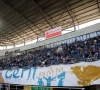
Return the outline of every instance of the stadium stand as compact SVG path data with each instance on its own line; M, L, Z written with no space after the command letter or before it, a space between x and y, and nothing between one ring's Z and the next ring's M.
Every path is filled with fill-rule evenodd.
M10 57L10 58L5 60L5 59L0 60L0 68L1 70L4 69L22 68L38 67L42 67L47 66L45 67L52 65L67 64L71 64L81 62L92 62L100 59L100 36L96 36L96 37L85 39L87 40L80 40L74 39L74 41L68 44L69 43L61 43L60 45L56 45L52 47L42 47L37 49L39 50L33 49L35 50L30 52L24 53L23 53L20 55L18 55L14 57Z
M64 90L100 90L100 34L100 0L0 0L0 90ZM89 27L81 28L82 24L84 26L85 24ZM92 21L95 21L94 25ZM92 23L88 26L90 22Z
M48 44L33 48L28 49L24 51L22 51L20 53L20 47L17 51L16 49L15 52L19 51L17 52L21 54L16 54L16 55L11 57L13 54L9 53L10 57L8 55L8 58L0 58L0 69L2 70L6 70L8 69L13 70L17 68L21 68L26 69L34 67L48 67L54 65L71 65L76 63L85 62L89 63L90 62L94 62L100 60L100 30L99 30L92 32L70 38L64 39L63 40ZM10 90L16 90L20 89L22 90L26 87L21 85L15 85L3 84L3 87L1 84L1 88L3 88L3 90L5 90L5 88L10 88ZM75 86L74 90L77 89L83 89L81 88L76 88ZM95 86L93 87L92 85L93 90L96 88ZM30 86L34 88L36 87L32 86ZM84 88L88 88L87 87L83 87L84 90ZM9 54L5 52L6 53L5 55ZM56 88L53 89L57 89L57 86ZM27 85L26 88L28 88ZM90 87L88 87L90 89L91 85ZM62 90L62 88L60 89Z

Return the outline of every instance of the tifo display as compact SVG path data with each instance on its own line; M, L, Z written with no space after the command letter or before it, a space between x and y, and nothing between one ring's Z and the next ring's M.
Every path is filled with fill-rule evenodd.
M100 61L94 61L96 62L91 62L89 63L85 62L81 62L76 64L64 65L55 65L50 67L46 67L40 68L38 67L26 69L21 69L17 68L13 70L5 70L1 71L2 74L0 78L3 79L4 82L1 81L1 83L19 84L26 85L31 85L48 86L86 86L90 85L99 84L100 82L100 64L99 66Z
M0 83L19 84L23 85L27 85L52 86L86 86L90 85L99 84L100 82L100 64L99 66L100 60L100 35L97 35L94 37L83 40L77 40L75 37L75 40L73 42L69 43L61 43L58 45L57 45L50 47L41 46L41 48L38 47L38 48L33 49L33 51L22 53L19 55L13 57L2 59L0 61Z

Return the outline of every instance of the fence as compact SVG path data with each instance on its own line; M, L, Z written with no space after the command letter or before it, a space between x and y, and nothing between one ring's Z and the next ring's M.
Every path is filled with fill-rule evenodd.
M25 85L27 86L22 85L18 85L8 84L0 84L0 90L59 90L57 89L62 90L62 89L71 90L85 90L85 88L81 88L67 87L45 87L37 86L33 86Z

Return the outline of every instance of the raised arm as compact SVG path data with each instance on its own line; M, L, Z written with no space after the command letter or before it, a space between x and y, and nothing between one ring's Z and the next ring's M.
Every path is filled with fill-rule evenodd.
M48 79L44 77L43 77L46 81Z
M52 80L56 78L55 76L53 79L52 77Z

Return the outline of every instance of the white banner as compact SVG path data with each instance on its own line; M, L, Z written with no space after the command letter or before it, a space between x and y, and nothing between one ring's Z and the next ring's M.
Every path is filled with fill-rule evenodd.
M61 65L56 65L48 67L38 68L40 67L35 68L23 69L17 69L17 68L13 70L4 70L0 72L1 73L0 76L0 82L3 83L3 82L5 83L16 84L31 85L48 86L86 86L96 84L100 84L100 61L97 61L93 62L83 62L75 64Z

